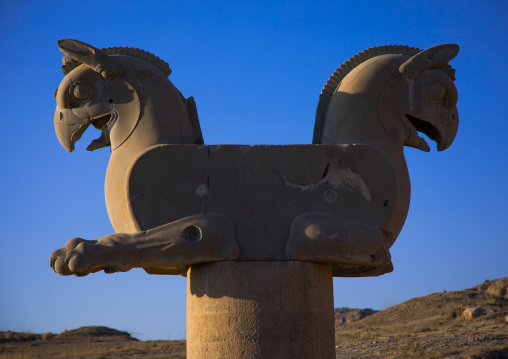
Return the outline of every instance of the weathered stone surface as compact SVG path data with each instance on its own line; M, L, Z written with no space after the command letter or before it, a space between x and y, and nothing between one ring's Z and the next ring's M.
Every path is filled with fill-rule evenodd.
M330 266L314 263L293 261L283 262L249 261L238 262L220 262L191 266L188 273L187 298L187 357L191 359L212 358L230 359L273 358L282 359L335 358L334 343L334 326L332 270Z
M62 68L66 76L56 92L55 131L62 146L70 152L89 124L103 131L101 136L89 145L88 151L111 145L112 151L105 182L106 203L111 222L117 233L91 241L75 238L51 255L50 264L60 274L85 275L102 269L108 272L123 271L140 266L152 274L184 274L189 265L223 260L264 261L299 260L331 264L335 276L364 276L385 274L393 269L389 249L402 229L409 207L410 183L403 152L404 144L428 151L428 145L416 132L421 131L437 142L440 151L452 144L458 126L457 93L453 83L453 69L447 64L458 52L457 45L441 45L422 51L404 46L387 46L365 50L341 66L324 87L317 110L314 145L284 146L204 146L195 104L192 98L185 99L166 77L172 72L165 62L142 50L127 48L109 48L101 50L75 40L60 40L58 45L65 55Z
M138 157L127 174L128 196L116 199L116 212L120 218L130 209L136 225L141 229L154 228L188 214L211 211L225 214L235 225L235 233L240 249L238 260L282 260L295 259L350 266L351 270L366 275L382 274L392 269L391 260L386 243L379 228L390 234L392 229L386 226L394 216L401 216L394 201L397 196L394 178L387 161L369 147L360 145L340 146L297 145L291 146L206 146L164 145L151 148ZM320 238L309 238L304 231L312 224L321 225ZM295 218L302 215L309 219L309 223L293 225ZM320 214L326 215L325 222L330 224L328 237L323 227ZM317 253L307 250L308 246L320 249ZM145 176L156 167L157 175ZM172 166L159 166L165 162ZM158 208L154 212L147 208ZM166 264L169 269L172 262Z

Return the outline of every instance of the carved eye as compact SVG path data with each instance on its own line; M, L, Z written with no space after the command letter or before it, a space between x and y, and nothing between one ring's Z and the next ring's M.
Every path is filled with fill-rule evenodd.
M432 101L438 102L439 101L444 97L446 93L446 89L443 85L438 83L434 83L427 87L427 97Z
M77 82L72 85L70 89L70 94L71 92L72 97L79 101L85 100L85 99L89 98L91 91L89 87L83 83Z

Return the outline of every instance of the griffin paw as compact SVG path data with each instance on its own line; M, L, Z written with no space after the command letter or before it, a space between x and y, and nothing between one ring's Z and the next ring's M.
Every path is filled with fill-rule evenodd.
M105 245L97 240L87 240L80 238L73 238L67 242L65 246L53 252L50 258L50 267L57 273L63 275L68 275L85 276L89 274L103 270L107 273L113 273L121 270L112 265L104 265L104 261L99 260L111 251L112 247Z

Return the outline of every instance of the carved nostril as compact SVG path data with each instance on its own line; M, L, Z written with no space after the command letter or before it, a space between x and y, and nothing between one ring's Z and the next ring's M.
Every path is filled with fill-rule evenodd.
M336 192L332 190L329 190L324 193L324 198L326 202L330 203L334 202L337 198L337 194Z
M62 122L63 118L63 114L64 113L60 112L60 119Z
M193 243L197 242L202 239L202 233L201 229L197 226L192 225L187 227L182 230L181 235L185 241Z

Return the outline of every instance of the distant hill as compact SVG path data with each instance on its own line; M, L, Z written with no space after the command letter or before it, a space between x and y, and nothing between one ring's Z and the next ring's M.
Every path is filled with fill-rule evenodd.
M335 328L339 327L356 322L366 317L378 312L380 311L369 309L361 309L343 308L335 309Z
M414 358L487 359L508 358L508 277L485 282L472 288L460 291L436 293L412 299L384 310L358 309L340 308L335 310L336 322L336 344L337 358ZM51 333L37 334L32 333L0 332L0 359L43 358L59 359L70 358L98 358L105 357L109 359L147 357L154 359L170 358L177 359L185 359L185 341L139 341L133 338L127 333L104 327L95 326L75 329L56 335Z
M52 340L57 341L61 341L65 342L72 341L83 342L106 341L137 341L138 339L133 338L129 333L117 330L102 326L87 326L72 330L66 331L53 337Z

